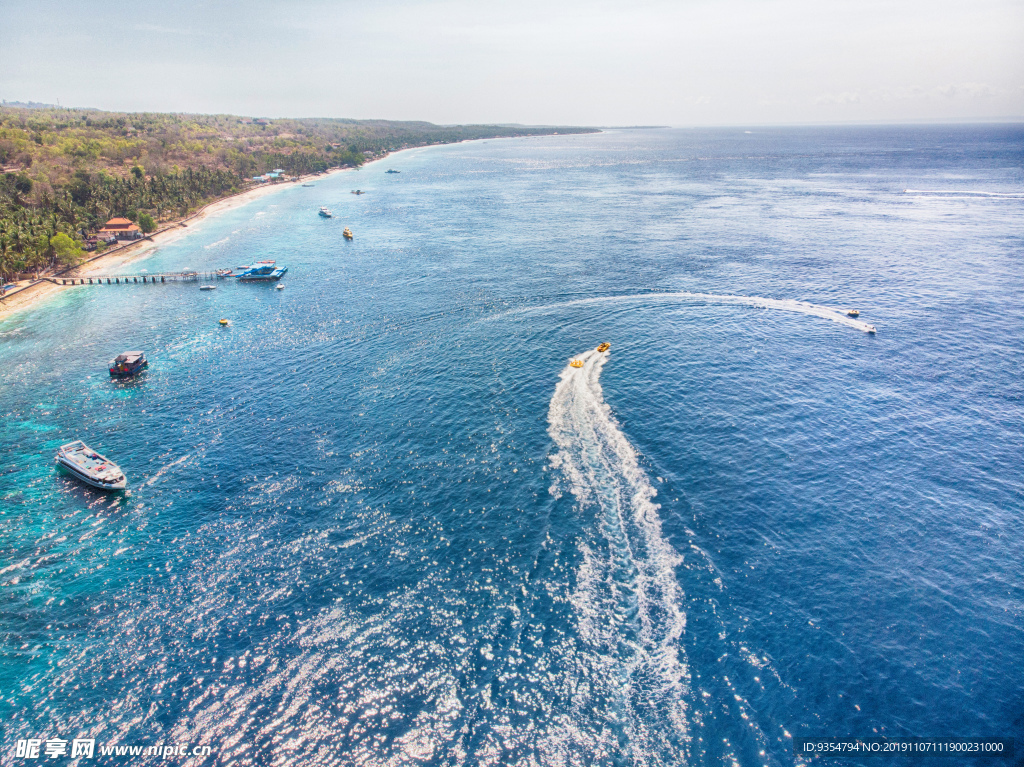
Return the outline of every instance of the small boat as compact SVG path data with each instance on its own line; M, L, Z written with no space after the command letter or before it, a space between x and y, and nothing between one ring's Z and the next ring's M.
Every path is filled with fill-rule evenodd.
M300 186L305 187L311 187L315 186L314 184L310 183L304 183Z
M401 171L393 169L390 169L386 171L386 173L391 174L396 174L401 172Z
M597 348L598 353L602 353L610 349L610 343L606 342L602 342Z
M361 195L365 193L361 190L357 189L351 191L352 194Z
M229 320L223 318L218 321L221 326L225 326L229 325Z
M860 312L856 309L851 309L846 312L848 316L853 317L859 317Z
M333 218L333 213L329 209L325 207L321 207L319 211L319 216L326 218Z
M353 240L354 236L350 229L347 226L343 231L342 236L348 240Z
M866 330L867 333L872 334L876 334L876 330L875 326L871 325L869 325Z
M202 291L207 291L216 290L218 286L212 285L201 285L199 289Z
M284 285L283 284L279 284L276 286L276 290L282 290L284 289Z
M148 362L143 351L128 351L119 355L108 363L109 372L112 377L125 378L134 376L140 372L144 368L148 366Z
M243 282L258 281L279 281L289 269L285 266L277 267L274 260L256 262L249 266L245 267L240 267L242 271L234 275L238 279Z
M216 271L218 278L222 278L232 276L233 270L229 268L224 268L218 269Z
M105 490L123 490L127 483L124 474L117 465L91 449L81 439L61 446L56 454L55 461L77 478L90 485Z
M583 360L579 359L574 359L569 362L571 368L582 368L584 364Z

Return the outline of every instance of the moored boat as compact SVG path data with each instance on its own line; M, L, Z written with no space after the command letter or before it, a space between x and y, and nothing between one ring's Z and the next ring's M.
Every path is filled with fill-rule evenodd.
M239 267L244 270L234 275L241 281L278 281L287 271L289 267L283 266L276 266L275 260L257 262L247 267Z
M57 463L78 479L94 487L105 490L123 490L127 484L123 471L113 462L89 448L81 439L61 446L57 452L55 459Z
M207 291L216 290L216 286L214 285L201 285L199 289L202 291Z
M143 351L128 351L119 355L108 363L109 374L113 377L124 378L133 376L139 373L144 368L148 366L148 362Z

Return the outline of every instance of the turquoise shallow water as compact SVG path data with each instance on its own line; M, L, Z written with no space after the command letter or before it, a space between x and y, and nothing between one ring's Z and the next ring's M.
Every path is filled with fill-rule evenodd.
M792 764L792 735L1024 736L1022 385L1024 313L1024 132L1014 126L629 132L480 142L405 152L359 170L279 192L207 221L137 265L150 271L238 265L259 257L289 265L284 289L230 282L207 294L187 285L76 288L0 322L0 562L4 765L18 737L95 737L99 742L210 744L209 764ZM132 484L129 496L104 496L55 472L53 449L78 437L119 462ZM151 355L149 371L134 383L111 383L104 364L118 352L141 347ZM856 306L877 335L832 311Z

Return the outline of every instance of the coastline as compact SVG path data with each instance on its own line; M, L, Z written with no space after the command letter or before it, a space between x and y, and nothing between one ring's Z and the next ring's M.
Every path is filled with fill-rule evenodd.
M143 239L119 246L111 251L96 255L76 267L71 267L42 279L35 280L0 298L0 322L19 311L30 308L70 286L58 285L49 280L60 275L68 277L87 277L105 269L124 266L148 255L159 246L173 241L187 232L189 227L210 217L281 190L315 179L346 172L352 172L389 159L401 153L434 147L450 145L448 141L403 148L382 155L358 167L335 168L320 175L301 176L286 182L258 186L212 201L190 215L167 224ZM541 136L497 136L499 137L463 139L454 143L509 139L536 138Z
M143 239L119 246L108 252L96 255L79 265L56 274L65 276L87 277L114 267L119 268L149 255L158 247L172 242L188 232L191 227L209 218L282 190L307 182L311 179L357 170L347 167L330 170L322 175L302 176L286 182L253 187L208 203L190 215L167 224ZM30 308L70 286L57 285L45 278L30 282L0 299L0 322L15 312ZM390 154L360 166L364 166L386 159Z

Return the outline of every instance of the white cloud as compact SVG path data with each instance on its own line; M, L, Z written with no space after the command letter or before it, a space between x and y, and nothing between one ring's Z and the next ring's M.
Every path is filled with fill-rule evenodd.
M859 104L862 99L860 92L844 92L837 94L828 94L818 97L816 103L820 105L836 105Z

